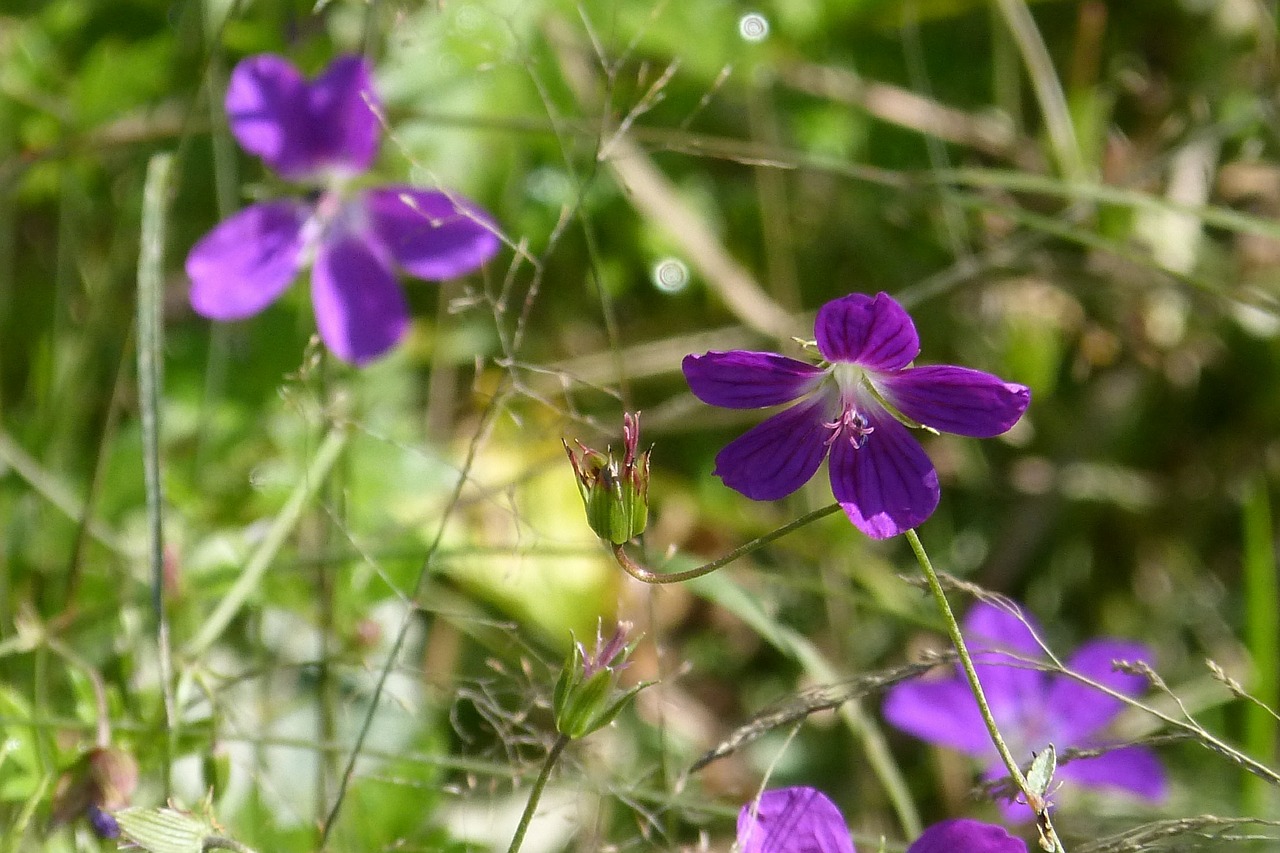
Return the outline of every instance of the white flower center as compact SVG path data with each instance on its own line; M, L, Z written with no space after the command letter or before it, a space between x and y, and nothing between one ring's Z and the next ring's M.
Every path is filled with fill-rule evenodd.
M861 366L850 362L836 362L828 369L839 390L840 413L835 419L822 424L832 431L824 443L830 445L844 437L856 449L861 448L866 442L867 438L874 430L864 412L865 406L860 403L865 372Z

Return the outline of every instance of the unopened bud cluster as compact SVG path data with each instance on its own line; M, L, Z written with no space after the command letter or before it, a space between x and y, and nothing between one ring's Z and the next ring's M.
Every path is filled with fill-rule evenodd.
M591 529L602 539L615 545L625 544L645 530L648 514L648 488L651 451L637 452L639 440L639 414L626 413L624 417L622 461L615 458L611 450L600 452L577 442L576 453L565 441L565 449L573 468Z
M598 631L596 648L589 653L581 643L576 642L558 680L553 697L553 711L556 728L564 736L575 739L586 736L611 722L634 695L646 685L639 684L619 694L619 675L632 648L626 641L631 625L623 621L606 642Z

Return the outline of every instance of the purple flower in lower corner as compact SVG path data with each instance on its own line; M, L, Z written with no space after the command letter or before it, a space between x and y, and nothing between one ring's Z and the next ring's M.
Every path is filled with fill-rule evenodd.
M992 437L1006 432L1018 421L1030 401L1029 389L984 372L951 365L910 367L920 348L915 326L904 308L885 292L872 297L858 292L827 303L818 311L815 327L816 347L824 362L814 365L774 353L735 351L686 356L682 370L694 394L706 403L727 408L761 408L796 401L795 405L769 418L726 446L717 456L715 473L730 487L755 500L775 500L794 492L811 478L828 455L832 491L853 524L872 538L887 538L919 525L931 515L940 499L937 474L927 455L909 432L908 424L974 437Z
M842 815L834 803L821 792L810 787L788 787L764 792L757 800L742 806L737 823L737 842L739 853L855 853L855 848ZM1002 827L966 819L942 821L930 827L908 847L907 853L1026 853L1026 843L1008 834Z
M1043 659L1043 652L1027 624L1014 614L987 602L978 602L967 614L962 627L993 715L1014 756L1024 762L1051 743L1059 753L1068 748L1091 748L1106 745L1101 732L1122 711L1124 702L1068 676L1040 671L1031 661ZM888 723L921 739L958 750L987 762L987 778L998 778L1006 772L989 737L959 664L949 678L910 682L893 687L886 696L883 711ZM1125 791L1152 802L1165 797L1168 783L1162 764L1150 748L1127 746L1059 765L1055 777L1085 786ZM1147 686L1143 677L1114 669L1113 660L1152 661L1151 651L1139 643L1103 638L1084 643L1066 662L1067 669L1124 695L1140 695ZM1029 810L1020 804L1006 811L1027 817Z
M220 321L240 320L260 312L281 295L305 266L312 266L312 299L318 331L326 346L342 359L360 365L379 357L398 342L409 326L409 310L396 279L397 268L422 279L447 280L475 270L496 253L500 244L491 217L477 205L450 192L397 185L347 192L350 180L369 169L377 150L379 123L369 64L361 57L338 57L316 80L308 81L285 58L260 54L241 61L232 72L225 100L231 131L245 150L258 156L279 176L311 187L308 197L254 203L220 223L192 248L186 260L191 302L198 314Z

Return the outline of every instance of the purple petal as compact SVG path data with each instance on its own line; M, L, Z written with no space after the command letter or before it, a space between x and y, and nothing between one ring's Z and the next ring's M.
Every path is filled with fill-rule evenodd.
M827 303L819 309L815 324L815 334L819 350L826 360L854 362L869 368L886 371L900 369L912 361L919 352L919 341L913 322L904 308L887 294L881 292L873 298L864 294L855 293Z
M308 93L309 115L317 159L323 164L341 166L353 172L364 172L372 163L378 147L380 126L376 111L381 105L373 86L371 69L366 59L359 56L343 56L335 59L311 85Z
M276 173L291 179L304 178L325 167L338 167L355 173L367 169L376 152L379 125L371 104L377 103L367 62L358 56L337 58L319 78L309 84L292 64L280 56L265 54L244 59L231 73L225 101L231 131L244 149L262 158Z
M1030 400L1030 392L1027 387L1013 383L1007 383L992 374L957 366L939 365L914 368L874 377L877 387L885 397L907 417L919 423L942 431L968 436L983 438L999 435L1009 430L1023 414Z
M816 388L826 373L821 368L774 353L739 351L713 351L700 355L687 355L682 362L684 375L693 393L705 403L726 408L757 408L775 405L795 400Z
M1026 853L1027 849L1025 842L1012 836L1002 827L969 819L953 819L940 822L930 827L908 847L907 853Z
M260 157L280 174L289 174L302 142L299 138L306 120L306 82L296 68L282 57L266 54L247 58L236 65L230 76L224 103L232 133L245 150Z
M830 476L833 494L855 526L870 537L878 539L888 538L919 525L930 516L938 504L940 493L936 471L924 451L905 427L882 410L865 412L872 430L860 449L842 435L831 445Z
M1150 801L1160 801L1166 798L1168 791L1168 782L1164 768L1158 757L1150 750L1144 747L1132 746L1117 749L1093 758L1074 760L1063 765L1058 770L1056 776L1062 779L1068 779L1087 787L1124 790Z
M1023 657L1035 659L1042 655L1042 650L1036 638L1041 629L1034 617L1018 608L1017 614L1004 607L981 599L972 605L963 619L962 628L965 637L974 646L990 649L998 649Z
M986 759L995 751L967 683L955 677L942 680L920 680L896 685L887 692L882 709L885 720L896 728L927 742L952 748L974 757Z
M737 825L737 842L740 853L855 853L855 849L843 817L834 803L821 792L809 787L791 787L764 792L758 801L744 805L739 814Z
M998 810L1005 821L1011 823L1023 823L1035 820L1035 812L1024 802L1017 800L1010 800L1001 798L997 803ZM1007 771L1001 763L997 768L993 768L992 771L983 775L984 780L993 780L1002 778L1007 775Z
M223 221L196 243L187 256L185 267L191 282L190 301L197 313L215 320L226 321L241 319L258 313L280 296L291 283L299 270L304 243L302 228L310 212L305 205L288 200L252 205Z
M362 365L381 355L397 343L408 327L408 309L388 259L382 258L376 248L353 232L336 237L322 246L313 269L312 294L318 330L327 347L345 361Z
M120 835L119 825L113 815L92 804L87 807L87 818L96 835L103 839L117 839Z
M819 396L798 404L765 420L723 448L717 456L715 472L726 485L755 500L775 500L791 494L813 477L827 451L824 441L830 431L824 424L824 412L829 406L829 401Z
M970 608L963 622L962 632L975 661L975 667L994 716L1001 727L1011 729L1005 735L1017 744L1019 749L1041 749L1055 732L1050 731L1047 701L1049 677L1016 659L1038 660L1043 654L1028 625L1002 607L980 600ZM1024 613L1024 618L1039 631L1034 621Z
M1054 722L1054 736L1064 744L1082 745L1089 736L1106 726L1123 708L1123 702L1067 676L1058 675L1052 677L1046 704ZM1115 670L1111 662L1119 660L1151 662L1154 658L1149 649L1138 643L1106 639L1098 639L1082 645L1067 662L1068 669L1107 687L1130 696L1141 695L1147 688L1146 679L1141 676Z
M393 186L364 193L363 203L371 221L373 230L402 268L420 278L431 280L451 279L474 271L496 254L500 246L497 228L490 215L473 202L455 195L403 186Z

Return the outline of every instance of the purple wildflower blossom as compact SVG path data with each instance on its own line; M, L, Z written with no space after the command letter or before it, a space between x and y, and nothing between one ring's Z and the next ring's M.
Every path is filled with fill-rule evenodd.
M312 298L319 334L330 350L345 360L360 366L382 355L402 337L409 324L408 308L396 279L396 268L429 281L453 278L475 270L495 254L500 244L490 216L477 205L452 193L394 185L347 194L347 183L372 165L378 142L377 100L368 63L359 56L338 57L315 81L307 81L287 60L270 54L243 59L232 72L225 100L231 131L246 151L256 155L281 177L319 189L307 198L254 203L217 225L192 248L186 260L191 302L198 314L220 321L240 320L262 311L284 292L304 266L312 265Z
M1029 403L1029 389L984 372L951 365L910 367L920 348L916 329L904 308L885 292L872 297L855 293L827 303L818 312L815 325L816 347L825 362L817 366L773 353L733 351L686 356L682 370L694 394L708 404L730 408L759 408L797 401L795 405L769 418L726 446L717 456L715 473L730 487L755 500L775 500L794 492L812 477L828 454L832 491L853 524L873 539L887 538L919 525L932 514L939 500L938 478L934 467L903 421L971 437L990 437L1004 433L1018 421Z
M814 788L792 787L763 792L758 801L744 805L738 817L737 832L738 849L743 853L856 853L843 817L832 801ZM1026 853L1026 843L1011 836L1002 827L966 819L942 821L930 827L908 847L907 853Z
M980 601L967 613L962 630L974 654L976 669L999 729L1015 756L1024 761L1051 743L1056 749L1097 747L1106 743L1099 734L1125 707L1121 701L1065 675L1043 672L1024 662L1042 659L1043 653L1028 625L1005 609ZM927 741L952 748L988 762L985 776L995 779L1005 774L958 663L954 674L947 678L906 683L892 688L885 697L884 715L892 725ZM1073 781L1083 786L1126 791L1153 802L1164 798L1168 786L1163 766L1151 749L1129 745L1058 766L1055 779ZM1141 676L1114 670L1112 660L1152 661L1151 652L1141 644L1113 639L1096 639L1082 645L1065 663L1068 669L1120 693L1139 696L1147 685ZM1024 805L1006 808L1008 814L1027 815Z

